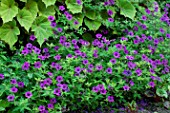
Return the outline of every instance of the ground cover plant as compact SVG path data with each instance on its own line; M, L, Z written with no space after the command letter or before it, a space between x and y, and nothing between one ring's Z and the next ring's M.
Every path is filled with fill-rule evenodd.
M0 13L3 23L0 29L0 54L0 111L3 113L52 113L59 113L66 112L70 113L105 112L111 113L124 112L135 113L140 111L145 98L149 98L157 101L169 101L170 87L170 67L169 63L170 57L168 48L170 44L170 26L169 11L170 5L168 1L148 1L143 0L136 2L129 0L110 0L106 1L80 0L68 0L64 1L60 0L39 0L22 0L18 1L6 0L1 0ZM28 16L32 13L25 10L24 5L34 3L30 7L38 5L36 12L40 11L38 14L34 15L32 22ZM17 17L13 10L17 8L17 4L19 4L20 12L26 20L21 21L22 16ZM5 9L9 4L13 8L9 10L13 15L4 15ZM51 14L50 7L54 7L55 11ZM10 49L15 48L13 51L8 49L6 43L10 45ZM28 28L27 21L31 22ZM20 38L17 41L17 34ZM23 30L22 25L27 31ZM13 52L12 56L9 52ZM41 14L40 8L43 12ZM36 9L31 9L31 11ZM15 36L15 41L13 40Z

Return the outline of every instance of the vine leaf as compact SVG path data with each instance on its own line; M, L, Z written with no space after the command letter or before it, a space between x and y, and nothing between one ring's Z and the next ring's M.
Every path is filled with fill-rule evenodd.
M77 13L82 13L82 9L83 5L82 7L83 1L81 5L78 5L76 1L77 0L66 0L65 3L70 12L74 14Z
M56 1L57 0L42 0L42 3L43 1L46 6L46 8L49 6L54 5Z
M84 19L85 24L90 30L94 30L94 31L98 30L101 25L101 22L96 20L91 20L87 18Z
M120 14L125 15L123 16L128 17L133 20L136 14L136 9L135 8L129 1L125 0L117 0L117 2L116 2L118 6L120 9Z
M16 21L10 21L10 22L3 24L1 28L0 26L0 39L5 41L5 42L9 44L10 48L12 48L12 46L16 43L18 39L18 37L16 36L20 34L20 30L19 29L16 25Z
M13 19L18 13L18 8L15 4L15 1L13 0L2 0L0 6L0 16L2 19L4 24L5 23L6 23L13 20Z
M33 18L31 13L28 11L24 9L20 10L17 16L17 19L21 26L23 26L28 32L30 28L31 27L34 20L34 18Z
M37 17L33 24L31 28L32 28L32 31L34 31L34 35L35 35L40 46L42 46L43 43L45 38L48 39L49 36L52 36L53 32L52 31L52 27L51 29L50 22L47 20L48 19L42 16L38 16L40 17Z
M28 0L28 1L23 9L27 10L28 11L32 14L33 19L35 19L37 15L38 10L38 6L37 3L31 0Z

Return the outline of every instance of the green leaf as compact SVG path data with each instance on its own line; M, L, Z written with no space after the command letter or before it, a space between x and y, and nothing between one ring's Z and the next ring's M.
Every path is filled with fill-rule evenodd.
M0 33L0 39L5 41L5 42L9 44L10 48L12 48L12 46L16 43L18 39L17 35L21 34L20 33L20 31L18 27L16 27L16 22L14 21L10 21L12 22L9 22L2 25L4 26L0 27L0 31L1 35Z
M166 90L159 88L157 90L156 88L156 93L158 96L168 98L168 94L167 94Z
M1 1L0 10L0 16L2 19L4 24L5 23L6 23L13 20L13 18L17 15L18 11L18 7L15 5L15 1L13 0L3 0Z
M56 1L57 0L42 0L42 2L44 2L46 6L46 8L49 6L54 5Z
M77 30L78 30L80 26L82 26L84 15L80 14L75 14L73 18L70 23L73 28ZM79 24L75 25L74 26L74 21L77 20Z
M28 11L24 9L20 10L17 16L17 19L21 26L23 26L28 32L30 28L31 27L34 20L31 13Z
M4 100L0 100L0 107L1 107L5 108L9 106L10 104L8 101Z
M27 0L21 0L19 1L26 2L27 2Z
M37 3L31 0L28 0L28 1L23 9L25 9L29 11L32 15L33 19L35 19L37 15L38 10L38 6Z
M120 9L120 14L125 15L123 16L128 17L133 20L135 16L136 12L136 9L135 8L129 1L125 0L117 0L117 2L116 2L118 6Z
M86 13L85 14L86 17L92 20L98 19L97 18L98 14L97 13L95 10L91 9L89 8L91 7L87 7L85 10Z
M45 5L41 2L39 2L39 8L40 12L39 10L39 16L49 17L47 16L51 15L54 16L55 15L55 11L54 6L50 6L46 8L45 9Z
M77 0L66 0L65 3L70 12L74 13L73 14L77 13L81 13L82 11L82 7L83 1L81 5L78 5L76 1Z
M45 38L48 39L50 35L51 36L53 34L52 29L50 25L50 23L47 19L47 18L40 16L39 17L38 16L32 26L32 31L34 31L34 33L40 46L43 44Z
M84 20L85 24L90 30L94 30L94 31L98 30L101 25L101 22L96 20L92 20L85 18Z

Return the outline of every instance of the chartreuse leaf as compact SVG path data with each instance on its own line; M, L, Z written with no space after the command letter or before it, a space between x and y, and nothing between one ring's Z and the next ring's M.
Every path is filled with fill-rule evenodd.
M129 17L130 19L134 19L136 13L136 9L135 8L129 1L125 0L117 0L116 2L117 4L120 9L120 14L124 15L125 17Z
M11 22L6 23L1 26L3 27L0 27L0 39L5 41L5 42L9 44L10 48L12 48L12 46L16 43L18 39L17 35L21 34L20 33L20 31L18 27L16 27L16 22L15 21L11 21Z
M86 7L85 11L86 10L85 16L90 19L93 20L97 19L98 14L97 13L97 12L89 7Z
M37 3L32 0L28 0L28 1L23 9L25 9L29 11L32 15L33 19L35 19L37 15L38 9L38 7Z
M27 10L25 9L21 9L23 10L20 10L17 16L17 19L21 26L23 26L28 32L30 28L31 27L34 20L34 18L33 18L31 13Z
M73 18L70 23L73 28L77 30L78 30L79 27L82 26L84 15L80 14L75 14ZM78 23L76 26L74 23L75 20L79 22Z
M3 0L1 1L0 10L0 17L2 18L3 22L4 23L8 23L6 22L12 21L12 19L16 16L18 12L18 8L15 4L15 1L13 0Z
M42 3L43 1L46 6L46 8L49 6L54 5L56 1L57 0L42 0Z
M54 16L55 15L55 11L54 6L50 6L46 8L44 3L40 1L38 1L39 12L39 16L49 17L47 16L51 15Z
M81 5L78 5L76 1L77 0L66 0L65 3L70 12L74 13L73 14L77 13L81 13L82 11L82 7L83 1Z
M94 30L94 31L98 30L101 25L101 22L96 20L92 20L85 18L84 20L85 24L90 30Z
M50 23L47 19L47 18L40 16L38 17L37 17L33 24L31 28L32 28L32 32L33 30L35 35L37 39L37 40L40 45L40 47L43 43L45 38L48 39L48 37L52 35L53 34L52 29L50 25Z
M19 1L26 2L27 2L27 0L21 0Z

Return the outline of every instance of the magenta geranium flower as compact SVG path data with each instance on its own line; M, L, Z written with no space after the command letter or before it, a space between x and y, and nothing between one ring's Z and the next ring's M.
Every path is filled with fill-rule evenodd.
M25 97L30 98L32 97L32 93L29 91L25 93Z

